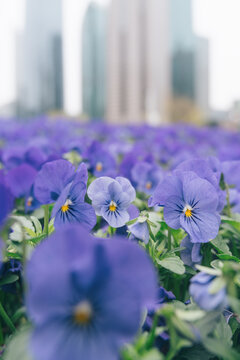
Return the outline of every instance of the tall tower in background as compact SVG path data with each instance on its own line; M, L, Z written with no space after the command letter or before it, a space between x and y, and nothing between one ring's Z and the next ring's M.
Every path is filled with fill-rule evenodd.
M26 0L26 21L25 30L22 38L18 38L21 43L19 47L19 55L21 60L17 65L17 72L20 74L17 79L18 114L24 116L29 116L54 110L61 110L63 106L63 82L62 49L62 0Z
M206 118L208 116L209 100L209 63L208 40L197 36L193 33L192 16L192 0L170 0L170 23L171 45L171 61L172 83L172 91L173 99L187 99L197 108L202 118ZM176 107L176 103L173 103L173 107Z
M134 123L145 122L159 124L167 119L167 110L170 91L170 82L169 43L168 4L168 0L111 0L108 28L107 55L107 118L109 122Z
M83 109L83 113L92 119L97 119L104 118L105 114L106 100L106 79L105 81L106 73L106 27L107 23L106 14L106 9L93 1L88 7L84 19L82 35L82 77Z

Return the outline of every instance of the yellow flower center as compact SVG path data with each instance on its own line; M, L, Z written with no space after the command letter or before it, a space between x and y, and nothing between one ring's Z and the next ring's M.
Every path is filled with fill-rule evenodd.
M189 209L187 209L185 213L186 217L191 217L192 215L192 211Z
M87 301L82 301L75 307L73 315L74 321L76 324L81 325L87 325L91 320L93 313L92 307L90 303Z
M109 206L109 210L112 212L114 212L116 210L117 206L117 204L113 201L111 201Z
M32 205L33 199L32 197L29 197L27 201L27 206L30 207Z
M148 181L150 182L147 182L145 186L146 188L146 189L150 190L152 187L152 182Z
M73 204L72 203L70 199L67 199L63 206L61 207L61 211L64 213L68 211L69 209L69 205Z
M192 210L193 210L191 206L190 205L186 205L183 211L186 217L191 217L192 215Z
M102 172L103 166L101 162L97 162L96 167L96 171L100 172L101 170Z

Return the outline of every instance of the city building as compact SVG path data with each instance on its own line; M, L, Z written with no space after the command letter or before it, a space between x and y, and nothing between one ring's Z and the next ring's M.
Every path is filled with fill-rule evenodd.
M62 0L26 0L26 20L24 33L17 38L17 82L17 111L19 116L30 116L48 112L54 110L61 110L63 107L63 76L62 53Z
M83 114L92 119L101 119L105 117L106 99L106 35L107 15L105 7L101 6L93 1L88 7L84 19L82 33L82 94Z
M145 122L153 124L158 124L167 121L167 113L171 82L170 77L169 48L168 0L112 0L109 11L107 47L107 120L112 123L134 123Z
M170 0L170 34L171 40L170 44L171 52L171 67L172 81L171 85L172 89L172 107L174 108L176 103L182 99L182 102L187 101L192 102L192 107L198 108L199 116L205 119L209 116L209 44L207 39L195 35L193 30L192 17L192 0Z

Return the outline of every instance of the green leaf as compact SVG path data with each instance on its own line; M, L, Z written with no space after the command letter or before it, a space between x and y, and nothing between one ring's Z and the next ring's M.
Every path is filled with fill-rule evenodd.
M218 311L212 312L214 311L207 313L206 316L196 321L195 324L194 324L200 333L202 337L206 337L207 336L214 331L215 328L219 320L220 313Z
M195 265L196 268L201 271L207 274L218 276L219 276L223 273L218 269L215 269L200 265Z
M24 227L24 229L28 235L32 237L36 237L36 233L31 229L26 227Z
M240 216L239 214L235 214L234 213L233 218L231 218L224 216L221 217L222 222L228 223L229 224L233 227L239 232L240 232Z
M34 225L36 230L36 234L38 235L42 234L42 227L40 221L34 216L32 216L30 217Z
M204 311L200 310L186 310L186 311L181 309L177 309L176 312L177 315L180 319L191 322L201 319L206 313Z
M240 315L240 300L234 297L228 296L228 301L233 310L236 314Z
M162 354L156 349L151 349L151 350L146 353L148 354L145 354L139 359L144 360L163 360L164 358Z
M33 360L33 358L29 353L29 348L30 328L28 327L24 327L26 328L22 328L12 337L11 337L9 342L7 345L3 360Z
M228 324L224 316L222 315L220 316L220 320L217 324L215 329L214 334L216 338L221 340L221 341L226 343L227 345L232 346L232 339L231 341L232 336L232 332L231 328Z
M133 219L127 222L126 225L128 226L134 224L138 219L139 218L134 218L136 219Z
M226 284L225 279L221 277L218 277L214 279L211 284L209 289L209 293L211 294L215 294L220 291L220 290L226 286Z
M181 275L185 273L185 269L183 261L179 257L175 255L171 255L161 259L156 259L156 261L158 264L166 269L171 271L177 274Z
M228 244L228 240L227 239L223 239L219 234L215 239L211 240L210 244L211 243L220 253L231 255L232 255L231 250L230 252L227 242Z
M212 354L206 351L206 350L203 346L198 344L190 348L186 348L181 351L179 355L178 353L178 360L209 360L213 358Z
M221 340L216 339L208 337L207 337L202 340L204 346L207 350L225 360L239 360L239 353L237 352Z
M218 254L217 257L218 255L219 259L224 260L232 260L236 262L240 263L240 259L235 256L233 256L225 254Z
M37 244L43 240L46 236L46 234L42 234L42 235L35 237L32 238L28 240L29 243L34 245Z
M19 276L15 274L10 274L6 275L3 279L0 280L0 286L10 284L16 282L19 278Z

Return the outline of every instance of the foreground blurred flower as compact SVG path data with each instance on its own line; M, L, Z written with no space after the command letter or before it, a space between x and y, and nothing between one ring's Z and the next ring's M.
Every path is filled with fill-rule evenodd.
M89 197L92 201L93 206L97 215L101 216L107 221L109 225L116 228L124 226L128 222L130 217L128 211L129 206L135 199L136 193L130 182L125 178L121 177L117 177L115 180L109 177L100 177L92 182L89 187L87 193Z
M156 291L156 281L154 269L145 253L136 244L116 238L110 240L93 238L80 226L71 226L57 232L37 248L27 268L27 278L29 289L27 296L27 308L35 327L31 342L31 347L35 360L80 360L94 360L98 359L115 360L119 359L118 352L122 345L132 340L140 325L142 311L145 306L154 306Z
M184 172L176 171L172 176L168 176L160 183L149 201L149 206L159 205L164 207L164 217L166 222L171 228L176 229L183 228L190 236L192 242L206 242L216 237L218 233L220 222L220 217L217 211L217 207L219 202L219 197L214 187L208 181L198 177L195 173L188 171Z
M213 285L213 281L218 277L202 272L201 272L191 278L191 284L189 289L190 295L199 307L206 311L221 310L227 305L226 294L226 288L222 287L218 290L214 292Z
M54 224L56 228L56 226L68 223L80 223L84 226L90 230L95 226L96 222L96 217L95 212L93 208L90 204L84 202L84 198L86 193L86 184L78 180L78 177L75 177L74 181L67 185L59 197L53 209L52 213L52 217L55 217Z

